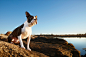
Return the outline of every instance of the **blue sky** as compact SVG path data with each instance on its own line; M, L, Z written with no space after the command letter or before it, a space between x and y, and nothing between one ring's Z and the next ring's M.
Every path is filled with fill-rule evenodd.
M25 11L28 11L31 15L36 16L37 14L38 18L38 24L32 27L32 34L47 33L63 34L67 34L71 33L69 34L76 33L86 33L86 0L0 0L0 33L6 33L8 31L12 31L17 27L25 22L27 19L25 15Z

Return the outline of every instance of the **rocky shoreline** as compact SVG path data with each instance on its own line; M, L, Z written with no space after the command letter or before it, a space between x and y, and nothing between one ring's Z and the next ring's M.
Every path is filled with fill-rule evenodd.
M18 56L16 57L82 57L84 56L80 56L80 51L79 51L76 49L75 48L73 45L73 44L67 42L66 40L62 39L55 38L41 37L32 36L31 38L33 39L31 39L30 48L33 50L31 51L26 50L28 49L23 49L19 46L14 44L8 43L7 37L9 36L5 34L6 35L2 34L1 36L0 34L0 56L4 57L2 56L6 56L10 57L9 56L14 57ZM27 39L23 40L24 44L25 48L27 44L26 40Z

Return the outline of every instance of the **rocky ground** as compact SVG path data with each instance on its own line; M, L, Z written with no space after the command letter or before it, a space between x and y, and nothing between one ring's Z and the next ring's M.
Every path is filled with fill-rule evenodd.
M42 37L32 36L31 43L30 44L30 48L33 50L31 51L26 50L28 49L23 49L19 46L14 44L8 43L7 37L9 36L5 34L6 35L2 34L0 36L0 57L10 57L8 56L13 57L82 57L80 55L80 51L79 51L76 49L75 48L73 45L74 44L69 43L63 39L54 38ZM26 40L27 39L23 40L24 44L25 48L27 44L26 41Z
M41 53L35 51L31 51L31 52L25 49L23 49L16 45L12 44L6 42L0 41L0 57L49 57Z

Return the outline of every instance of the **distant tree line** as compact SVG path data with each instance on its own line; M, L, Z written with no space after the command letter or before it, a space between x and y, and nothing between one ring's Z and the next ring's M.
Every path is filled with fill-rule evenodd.
M49 34L45 34L35 35L38 36L48 36L59 37L86 37L86 33L84 34L67 34L61 35Z

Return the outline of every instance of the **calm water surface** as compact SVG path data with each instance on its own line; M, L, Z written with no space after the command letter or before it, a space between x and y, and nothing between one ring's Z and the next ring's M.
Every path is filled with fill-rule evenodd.
M75 37L66 38L68 37L64 38L66 37L62 38L65 39L68 43L72 43L75 47L75 48L81 52L81 55L85 55L86 53L86 51L82 49L85 48L86 48L86 38L84 37L79 38Z

